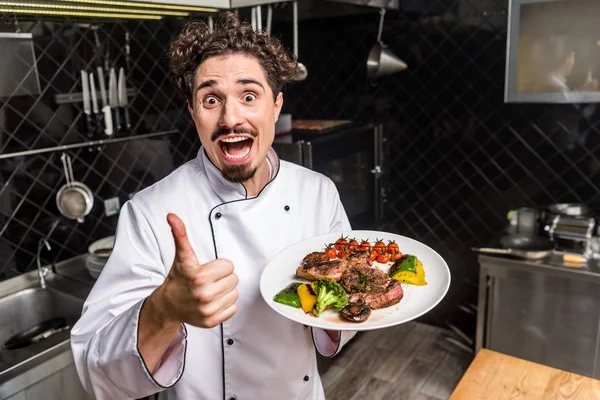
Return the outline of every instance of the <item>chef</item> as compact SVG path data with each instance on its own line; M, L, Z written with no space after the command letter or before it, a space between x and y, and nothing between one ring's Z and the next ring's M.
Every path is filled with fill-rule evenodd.
M292 78L296 64L278 41L254 30L231 12L221 15L212 32L203 21L190 21L170 46L170 67L174 81L186 99L202 145L196 158L182 165L165 178L137 193L121 209L113 252L84 305L81 318L72 329L71 344L78 373L84 387L98 399L136 399L160 392L159 399L210 400L324 399L324 391L317 369L315 349L325 357L334 357L356 332L319 330L289 320L271 310L260 295L259 282L263 268L277 254L294 243L324 233L350 231L349 222L333 182L321 174L279 159L271 146L277 119L283 105L282 86Z

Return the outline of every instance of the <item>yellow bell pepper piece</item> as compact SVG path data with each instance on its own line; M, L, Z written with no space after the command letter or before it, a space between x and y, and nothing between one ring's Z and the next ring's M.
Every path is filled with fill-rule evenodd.
M300 300L302 308L305 313L310 313L312 310L317 299L317 296L312 283L311 284L307 283L304 283L299 286L297 290Z
M427 285L424 268L422 263L419 259L416 263L416 272L408 271L400 271L393 275L392 278L402 283L417 285Z

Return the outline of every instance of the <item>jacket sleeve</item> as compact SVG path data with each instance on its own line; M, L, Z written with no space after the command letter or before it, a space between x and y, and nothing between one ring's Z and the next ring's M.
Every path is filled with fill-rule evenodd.
M175 384L183 374L187 332L183 324L169 346L153 375L147 369L137 347L139 315L145 300L165 279L167 269L163 263L157 241L146 219L138 207L130 200L123 207L119 217L115 245L110 257L101 274L83 306L82 315L71 331L71 345L78 374L85 389L97 399L137 399L156 393Z
M323 329L317 328L311 328L312 332L313 342L316 349L323 357L331 358L338 354L347 343L356 335L356 331L338 331L338 340L332 341L328 334ZM340 198L339 193L334 183L330 179L327 197L330 209L330 214L332 217L329 223L328 230L329 233L336 232L342 233L351 231L352 228Z

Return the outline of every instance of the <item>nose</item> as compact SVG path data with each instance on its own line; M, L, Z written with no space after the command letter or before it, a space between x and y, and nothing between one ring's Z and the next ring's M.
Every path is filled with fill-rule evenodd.
M241 105L234 101L227 100L222 108L222 112L219 124L222 127L227 127L231 128L242 124L244 121L241 108Z

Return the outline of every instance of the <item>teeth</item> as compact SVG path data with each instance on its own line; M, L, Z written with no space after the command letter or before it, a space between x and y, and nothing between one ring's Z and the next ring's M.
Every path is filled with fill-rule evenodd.
M244 153L237 155L232 155L228 153L226 145L223 149L224 152L227 157L233 159L241 159L247 156L251 150L251 146L247 146L246 150Z
M239 136L237 137L233 137L222 139L222 142L231 143L239 142L241 141L248 140L248 138L247 137L243 137Z

